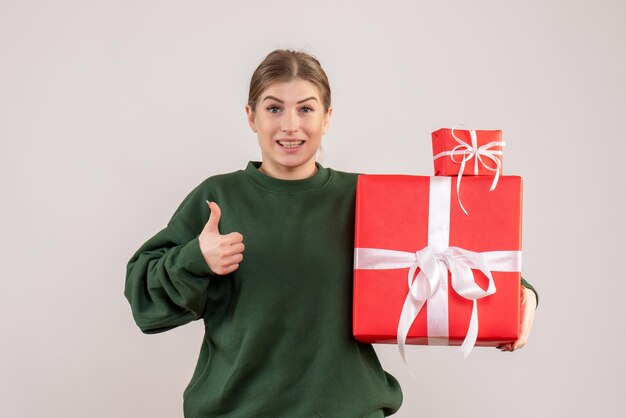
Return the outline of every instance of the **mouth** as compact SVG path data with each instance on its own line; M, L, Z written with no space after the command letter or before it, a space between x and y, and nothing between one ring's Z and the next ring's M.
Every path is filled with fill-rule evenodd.
M282 147L288 149L295 149L303 145L306 142L303 140L298 140L286 139L284 140L277 140L276 143L277 143Z

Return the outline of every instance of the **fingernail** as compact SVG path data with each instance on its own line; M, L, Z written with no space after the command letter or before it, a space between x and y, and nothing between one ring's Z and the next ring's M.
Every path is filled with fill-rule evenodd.
M210 203L207 199L206 202L209 206L210 204Z

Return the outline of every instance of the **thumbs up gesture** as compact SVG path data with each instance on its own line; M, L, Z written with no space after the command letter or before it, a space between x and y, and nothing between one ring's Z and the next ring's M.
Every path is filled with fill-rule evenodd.
M220 234L218 226L221 215L221 211L216 202L207 202L211 211L210 216L201 233L198 238L200 249L210 269L215 273L219 275L226 275L238 269L240 263L243 259L242 253L244 250L243 238L242 234L235 232L225 235Z

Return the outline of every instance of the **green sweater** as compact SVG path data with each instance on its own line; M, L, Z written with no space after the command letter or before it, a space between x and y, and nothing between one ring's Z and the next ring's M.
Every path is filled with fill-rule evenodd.
M354 222L354 206L357 174L337 171L318 165L319 171L311 178L290 181L271 178L258 171L259 162L250 162L244 170L210 177L193 190L183 201L166 227L140 247L128 263L125 294L131 305L134 319L144 333L158 333L201 318L205 325L205 335L196 369L184 394L185 418L227 417L338 418L380 417L394 413L403 401L398 381L383 370L372 346L354 340L351 327ZM210 215L206 200L217 202L221 209L220 233L240 232L244 238L245 249L239 269L225 277L213 274L201 254L197 238Z

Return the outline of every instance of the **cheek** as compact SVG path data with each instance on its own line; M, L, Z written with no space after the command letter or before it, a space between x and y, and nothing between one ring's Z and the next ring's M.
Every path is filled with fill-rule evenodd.
M258 134L260 140L264 140L266 137L271 136L271 129L269 129L269 127L265 122L261 121L262 122L257 122L256 126L257 130L257 136Z
M308 131L312 133L321 133L323 130L323 125L324 123L322 118L317 118L310 120L309 120L305 122L303 126L305 126Z
M315 128L315 134L320 137L321 137L324 129L323 126L323 124L317 124Z
M272 134L266 131L263 131L259 130L258 134L259 142L263 145L270 145L274 142Z
M259 118L257 124L258 128L267 132L270 132L275 130L279 124L275 119L267 118Z

